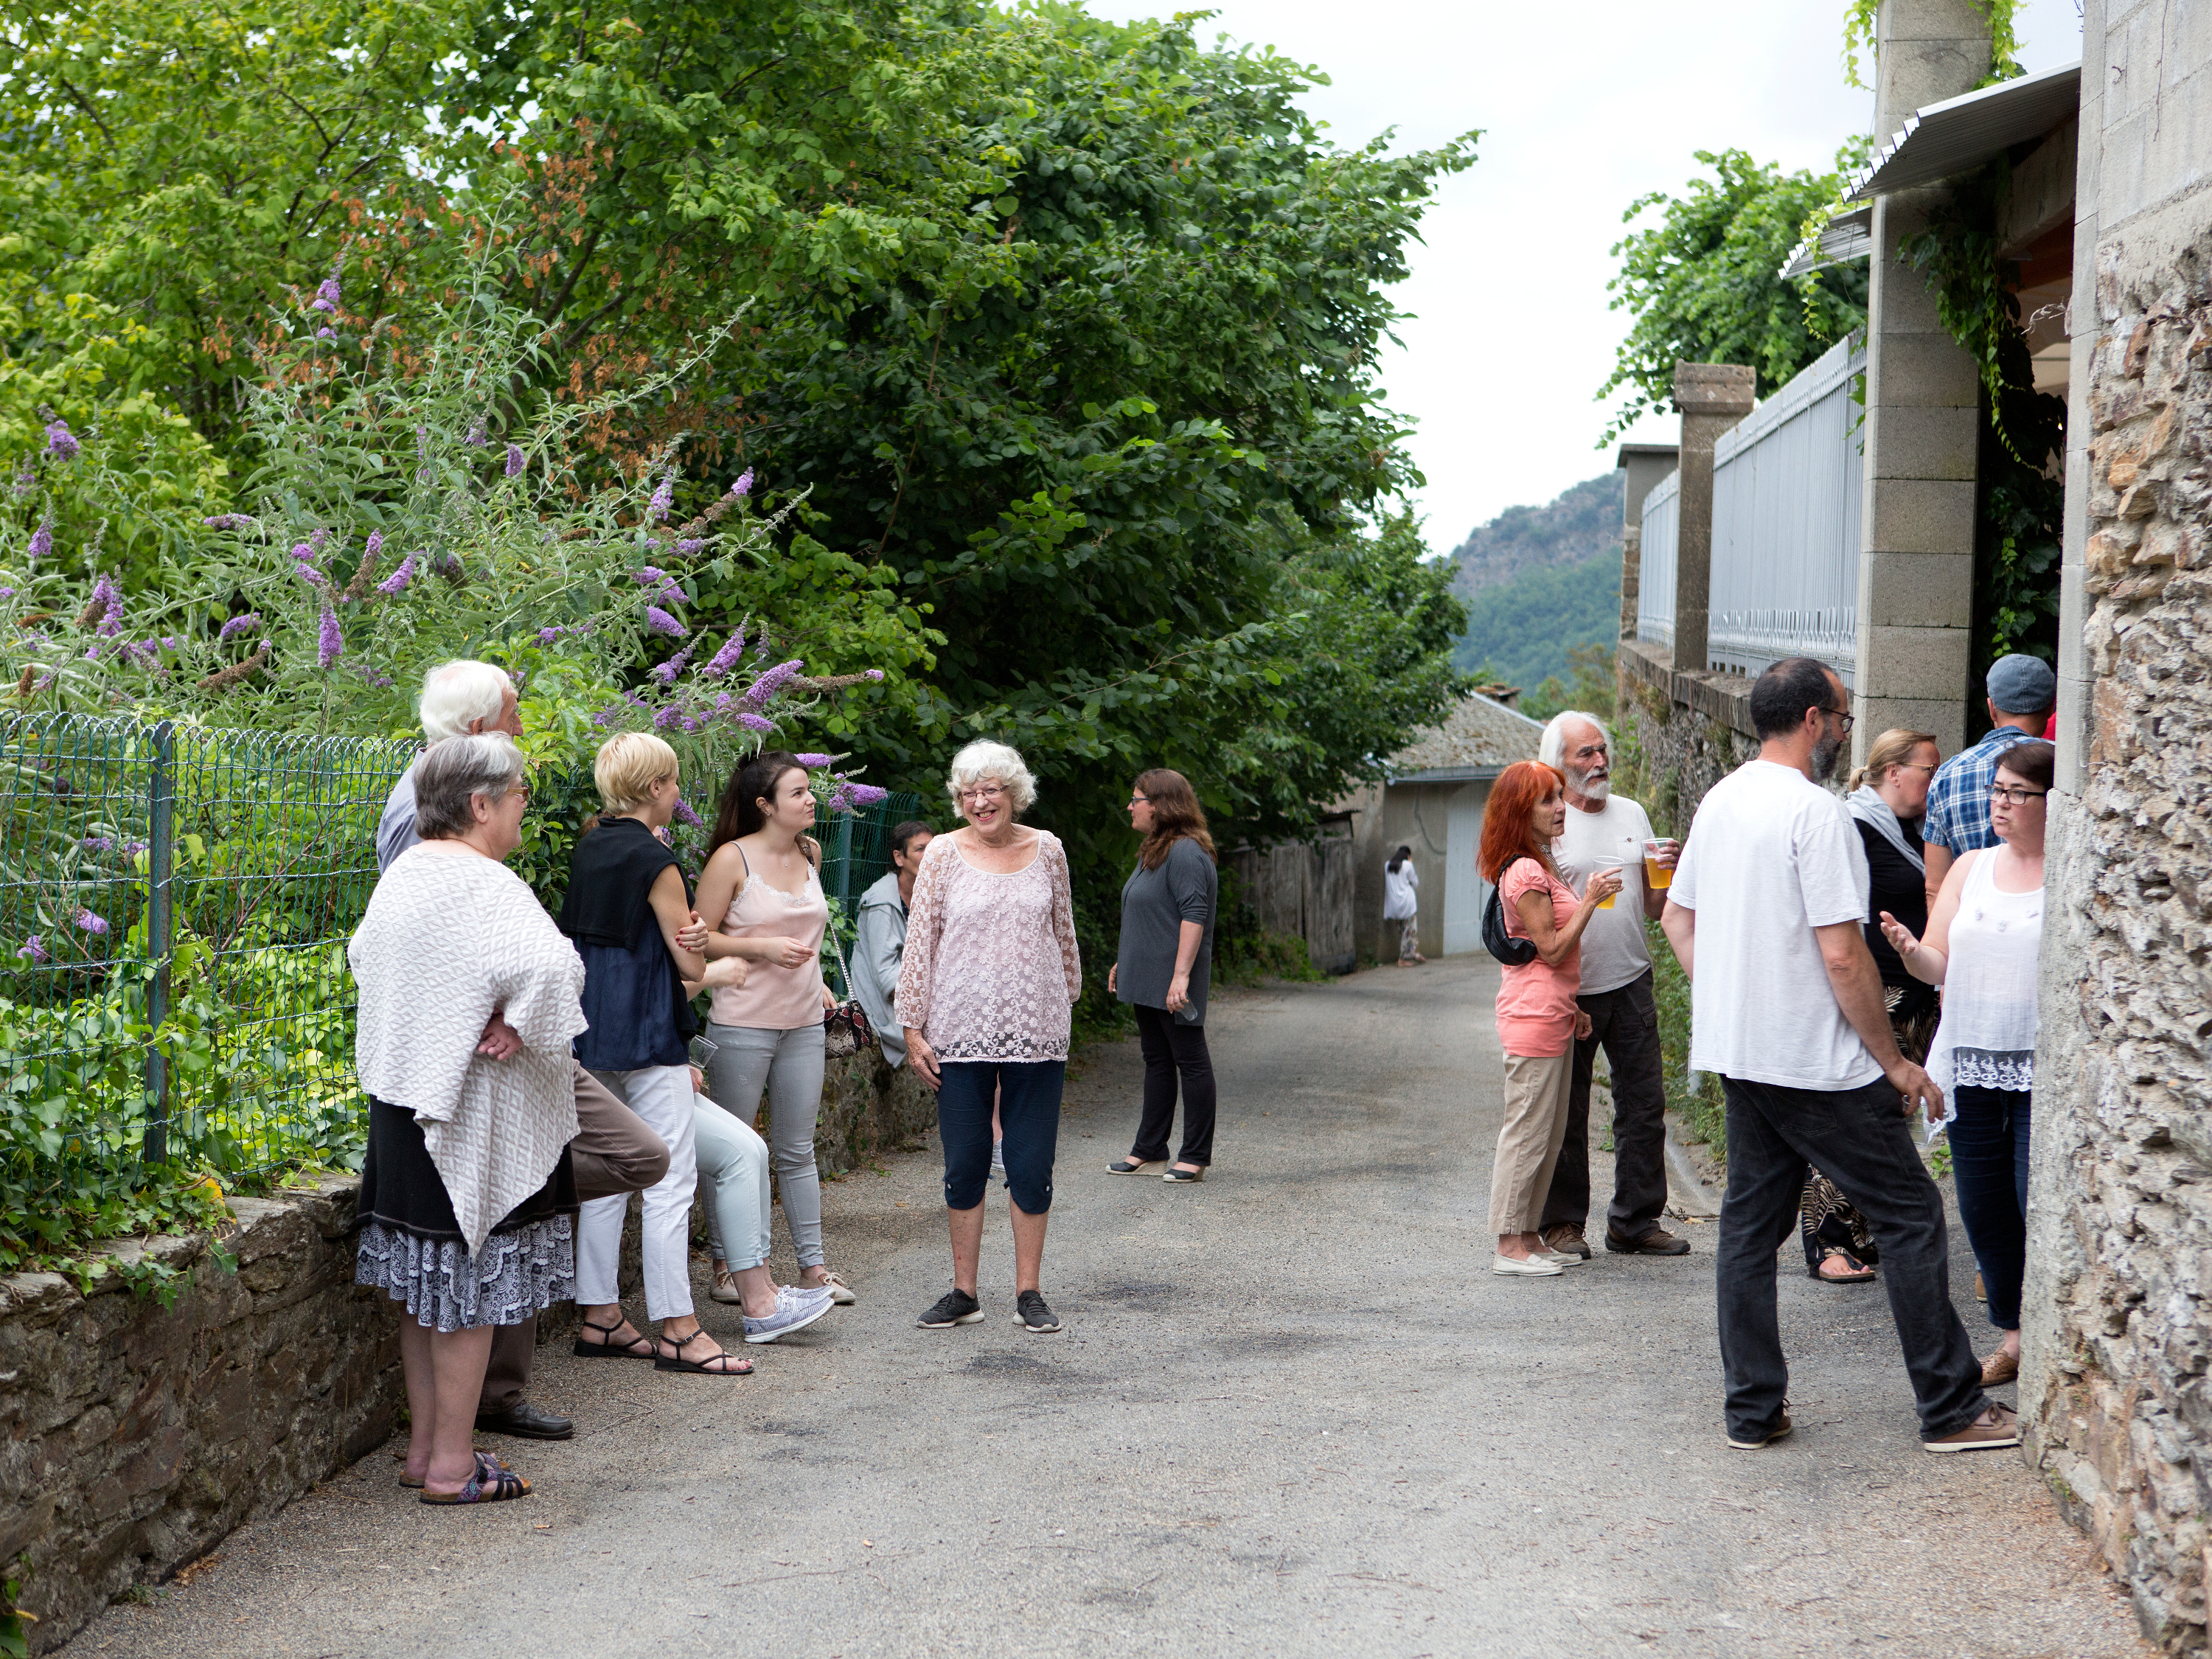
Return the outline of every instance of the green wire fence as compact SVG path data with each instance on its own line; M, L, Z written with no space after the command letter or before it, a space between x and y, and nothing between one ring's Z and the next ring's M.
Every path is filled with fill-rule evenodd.
M374 830L389 791L419 749L413 741L306 737L81 716L0 717L0 1156L15 1174L54 1177L173 1159L235 1182L297 1164L357 1165L365 1133L365 1103L352 1073L356 997L343 950L376 879ZM836 815L821 825L824 884L844 915L888 866L888 829L920 803L896 794L864 812ZM589 763L540 781L532 800L568 802L588 793ZM565 876L565 857L526 873L551 904ZM692 830L677 844L696 854L704 845ZM566 847L573 827L536 841Z

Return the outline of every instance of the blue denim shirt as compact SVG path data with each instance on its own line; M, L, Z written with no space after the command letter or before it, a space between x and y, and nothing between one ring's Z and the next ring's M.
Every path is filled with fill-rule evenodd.
M2010 726L1999 726L1975 744L1942 764L1931 784L1922 833L1924 844L1947 848L1955 859L1966 852L1992 848L1998 842L1990 824L1989 793L2002 755L2014 744L2035 735Z

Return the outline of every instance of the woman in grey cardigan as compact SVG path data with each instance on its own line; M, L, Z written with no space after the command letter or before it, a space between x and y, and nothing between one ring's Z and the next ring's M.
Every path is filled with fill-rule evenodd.
M1109 1166L1111 1173L1134 1175L1166 1158L1180 1077L1184 1127L1180 1156L1162 1177L1172 1184L1200 1182L1212 1160L1216 1101L1215 1081L1203 1030L1218 890L1213 848L1202 810L1188 781L1176 771L1160 769L1139 775L1129 804L1132 828L1145 836L1135 868L1125 884L1119 950L1107 988L1135 1008L1146 1070L1142 1115L1134 1146L1127 1158Z

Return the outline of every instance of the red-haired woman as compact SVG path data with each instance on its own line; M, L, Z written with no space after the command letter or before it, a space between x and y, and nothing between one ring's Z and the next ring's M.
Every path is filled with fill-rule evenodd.
M1113 1174L1134 1175L1166 1158L1180 1078L1184 1114L1181 1156L1162 1176L1170 1185L1200 1182L1212 1161L1217 1090L1203 1029L1217 899L1217 874L1205 815L1189 782L1177 771L1158 768L1138 775L1128 803L1132 829L1145 837L1124 890L1117 959L1109 975L1108 990L1135 1008L1146 1070L1142 1113L1135 1142L1128 1156L1108 1167Z
M1504 965L1496 1005L1498 1036L1504 1053L1504 1115L1494 1158L1490 1230L1498 1237L1492 1272L1503 1275L1550 1276L1581 1258L1547 1250L1536 1231L1564 1137L1569 1103L1573 1040L1589 1030L1589 1018L1577 1006L1581 937L1591 917L1623 884L1618 870L1592 875L1579 899L1559 876L1549 849L1564 831L1566 808L1562 773L1538 762L1510 765L1494 784L1486 806L1477 864L1483 879L1497 884L1509 934L1534 942L1537 955L1522 966Z

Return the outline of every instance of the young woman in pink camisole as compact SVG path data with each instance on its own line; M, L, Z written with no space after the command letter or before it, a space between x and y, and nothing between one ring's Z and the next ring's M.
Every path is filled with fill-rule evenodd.
M819 877L820 848L808 834L816 812L807 769L787 751L768 751L738 767L723 793L708 860L696 889L699 913L714 924L704 948L708 959L741 957L748 964L744 985L714 990L707 1036L717 1048L707 1068L710 1097L747 1124L753 1121L767 1092L772 1161L805 1288L830 1288L837 1304L850 1304L855 1294L827 1265L814 1142L825 1066L823 1014L836 1005L824 982L819 957L830 914ZM724 1273L761 1264L733 1261L718 1266L717 1291Z

